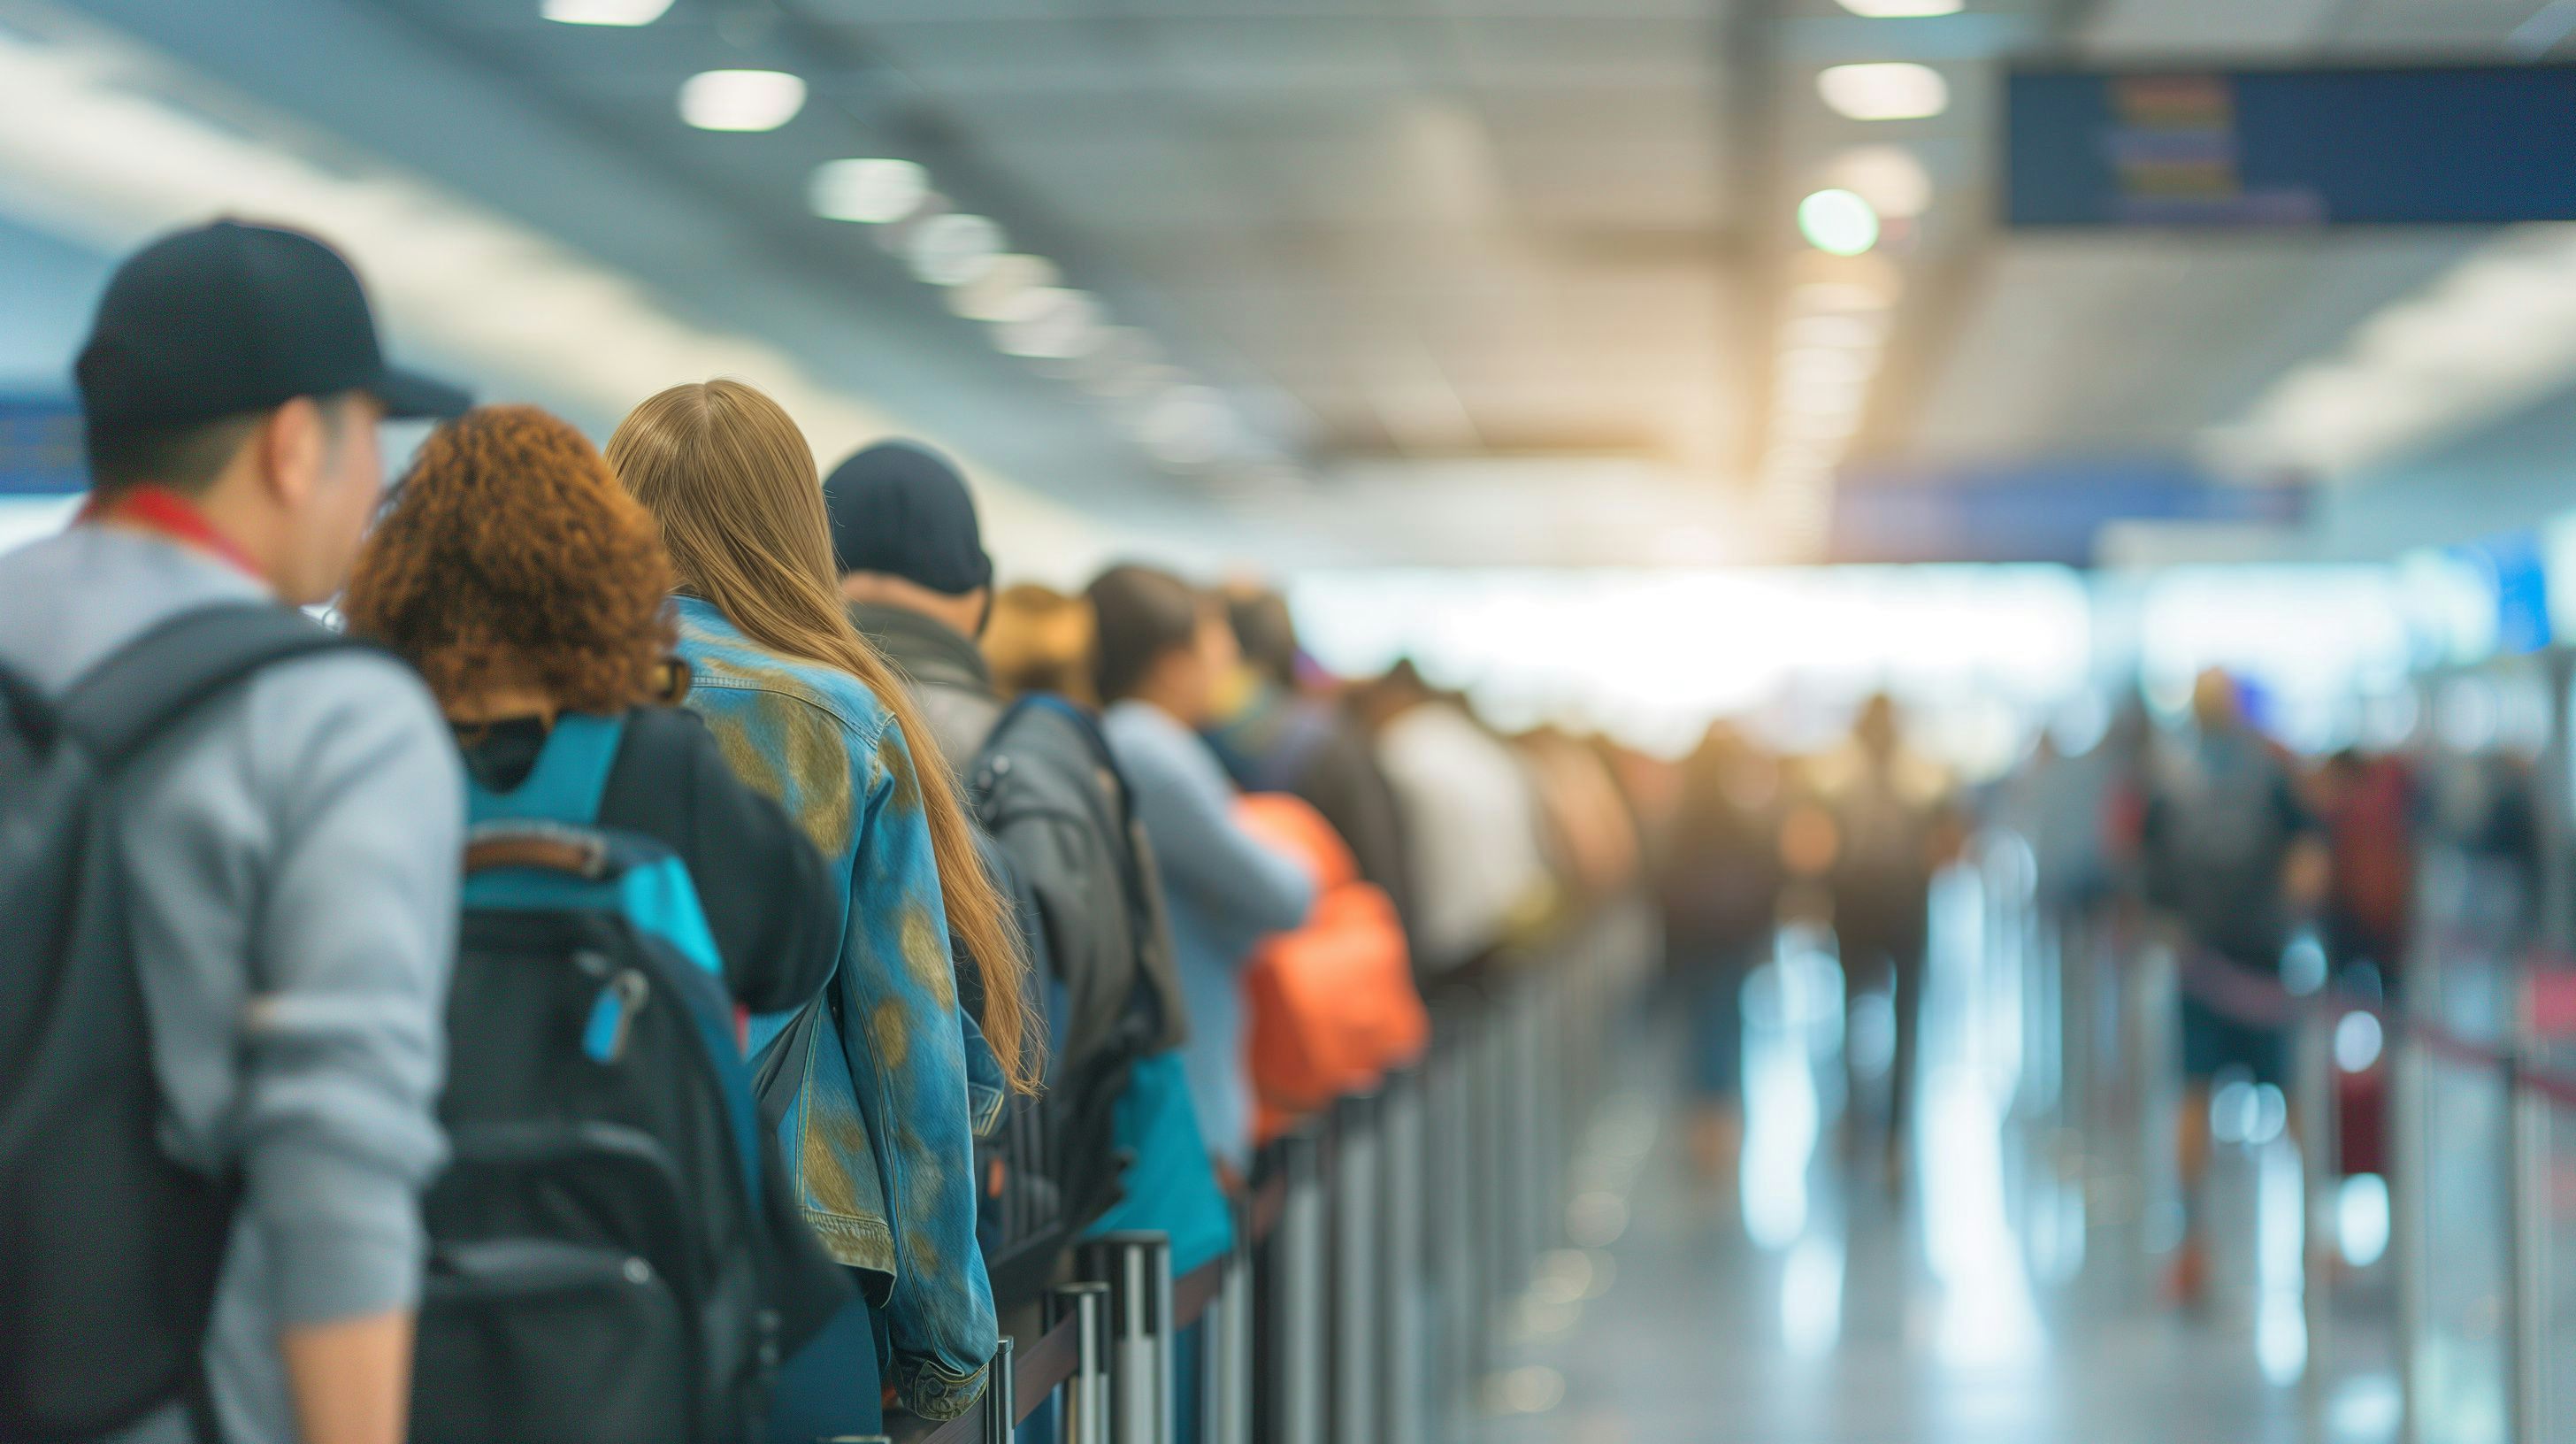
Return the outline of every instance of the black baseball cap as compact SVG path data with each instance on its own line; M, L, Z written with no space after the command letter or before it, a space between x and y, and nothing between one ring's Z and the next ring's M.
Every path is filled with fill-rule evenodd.
M939 452L915 443L890 440L862 449L837 466L823 484L836 562L840 573L867 572L899 576L943 595L961 596L991 584L994 568L981 543L979 521L970 492L954 465Z
M125 261L109 282L74 372L89 425L181 426L274 407L296 397L367 391L395 418L450 417L467 409L471 398L461 389L386 365L362 285L347 261L321 240L298 231L225 220L161 237Z

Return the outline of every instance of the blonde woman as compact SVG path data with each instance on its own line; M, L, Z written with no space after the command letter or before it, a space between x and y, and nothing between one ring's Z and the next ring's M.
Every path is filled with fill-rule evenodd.
M1031 1088L1036 1052L1019 943L1003 901L981 865L946 762L886 662L850 625L839 599L819 478L805 437L777 403L744 383L720 380L671 388L637 407L612 436L605 455L621 481L658 520L680 586L678 651L695 673L688 705L705 717L735 771L783 804L833 866L846 891L838 971L816 1007L754 1019L752 1042L786 1102L781 1137L804 1212L835 1258L859 1272L868 1302L848 1310L783 1370L770 1435L782 1443L880 1433L879 1365L901 1404L929 1418L955 1417L980 1395L997 1337L989 1287L977 1241L971 1135L1002 1103L998 1089L969 1090L974 1014L1011 1087ZM962 1014L950 938L975 962L981 1001Z

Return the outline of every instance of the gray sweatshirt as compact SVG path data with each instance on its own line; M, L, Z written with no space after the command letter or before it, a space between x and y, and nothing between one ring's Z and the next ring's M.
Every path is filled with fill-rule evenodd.
M200 1167L238 1166L244 1189L208 1345L209 1373L227 1444L291 1444L297 1434L277 1341L281 1328L365 1316L415 1303L423 1249L417 1197L445 1155L433 1110L444 1056L443 1009L456 923L463 790L453 746L424 687L397 662L360 653L334 653L276 664L147 746L119 784L142 984L172 1155ZM0 558L0 659L52 693L156 622L201 605L263 596L259 584L214 558L147 534L86 524ZM121 1441L185 1441L191 1431L172 1410L118 1436Z

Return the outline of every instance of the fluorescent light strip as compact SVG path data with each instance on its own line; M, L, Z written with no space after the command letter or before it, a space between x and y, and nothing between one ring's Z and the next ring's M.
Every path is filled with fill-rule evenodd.
M52 7L11 4L12 31L0 31L0 209L115 254L174 227L229 213L311 228L345 251L365 276L387 329L464 367L575 405L615 415L673 382L716 375L738 376L770 393L796 418L824 462L904 427L864 401L820 383L780 349L746 335L701 329L664 310L634 281L532 230L403 172L333 153L329 165L306 158L329 149L281 122L221 128L150 95L199 88L185 72ZM1062 506L978 471L988 522L1009 534L1000 549L1070 568L1108 550L1097 526ZM239 118L257 113L227 98L218 113Z
M2421 291L2386 305L2352 330L2341 350L2295 368L2270 386L2242 420L2205 438L2219 464L2254 474L2289 469L2331 476L2351 474L2472 430L2576 382L2576 225L2521 227L2484 246Z

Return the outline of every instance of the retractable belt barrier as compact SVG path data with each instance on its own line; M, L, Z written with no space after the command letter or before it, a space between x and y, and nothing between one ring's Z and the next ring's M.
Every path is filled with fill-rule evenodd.
M2183 1207L2172 1136L2183 1099L2177 1001L2182 994L2230 1023L2284 1039L2284 1119L2298 1159L2300 1379L2312 1420L2328 1415L2351 1312L2334 1306L2341 1265L2346 1095L2386 1122L2359 1171L2383 1175L2390 1292L2386 1295L2399 1397L2399 1444L2439 1444L2469 1412L2492 1422L2496 1440L2541 1444L2564 1438L2570 1403L2550 1364L2566 1344L2566 1323L2555 1297L2564 1191L2554 1174L2563 1110L2576 1114L2576 1072L2558 1063L2576 1032L2576 963L2545 947L2431 925L2417 935L2395 1002L2337 986L2310 955L2306 989L2193 944L2173 919L2120 912L2044 918L2037 912L2025 865L1989 848L1989 944L2022 949L2047 982L2038 997L2063 1050L2052 1078L2062 1119L2075 1122L2102 1181L2105 1209L2129 1221ZM2139 1233L2142 1287L2179 1234L2150 1226ZM2457 1367L2461 1338L2489 1339L2492 1377ZM2341 1031L2356 1014L2376 1022L2377 1045L2359 1044L2339 1058ZM2461 1115L2463 1089L2495 1102ZM2371 1345L2349 1352L2360 1368L2384 1353ZM2340 1075L2377 1071L2380 1082L2345 1084Z
M1626 898L1592 912L1545 948L1497 954L1429 984L1434 1036L1426 1057L1293 1127L1263 1150L1252 1189L1238 1204L1235 1250L1174 1279L1162 1234L1116 1234L1085 1242L1075 1253L1079 1281L1054 1290L1044 1335L1025 1347L1003 1340L984 1399L955 1421L896 1420L900 1444L1178 1444L1180 1408L1194 1409L1198 1444L1427 1444L1438 1421L1467 1409L1490 1356L1489 1326L1558 1236L1569 1137L1596 1101L1611 1030L1627 1016L1661 951L1651 908ZM1042 1434L1021 1428L1052 1404Z
M2296 993L2278 979L2197 949L2181 958L2183 986L2207 1006L2241 1023L2268 1028L2288 1028L2308 1018L2335 1022L2355 1012L2376 1018L2391 1042L2414 1041L2431 1053L2457 1063L2495 1070L2517 1089L2541 1096L2558 1106L2576 1110L2576 1073L2544 1069L2523 1058L2518 1051L2477 1042L2439 1023L2387 1005L2384 1001L2331 987Z

